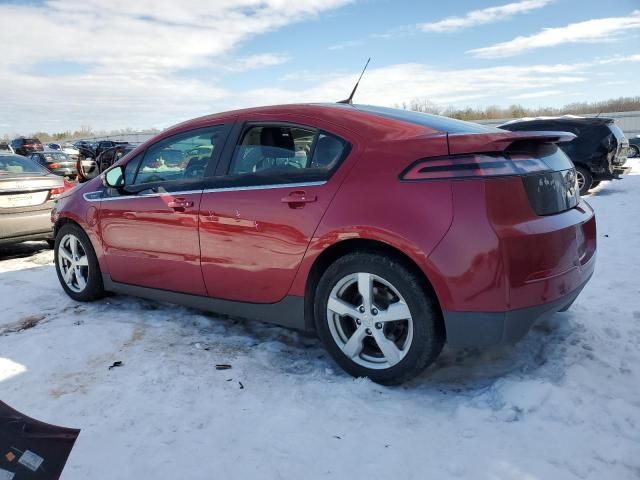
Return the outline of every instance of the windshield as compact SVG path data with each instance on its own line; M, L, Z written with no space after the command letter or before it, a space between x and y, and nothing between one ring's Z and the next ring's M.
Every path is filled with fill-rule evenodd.
M35 162L29 159L16 155L0 155L0 175L31 173L39 173L37 174L50 173L46 169Z

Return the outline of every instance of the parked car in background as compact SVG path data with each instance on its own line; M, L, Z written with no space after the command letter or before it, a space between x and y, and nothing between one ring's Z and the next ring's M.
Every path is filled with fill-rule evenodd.
M95 144L93 142L82 140L81 140L74 142L73 145L76 148L84 148L93 150L95 148Z
M8 153L13 153L11 148L9 144L7 142L1 141L0 142L0 153L5 153L10 152Z
M79 158L80 154L79 150L70 143L62 143L64 144L56 143L47 143L47 147L53 150L60 151L66 154L74 161L75 161Z
M43 146L39 139L35 138L30 138L20 137L12 140L10 143L11 148L15 154L21 155L25 156L33 152L43 151Z
M568 155L576 167L577 179L581 196L587 194L588 190L596 186L603 180L619 179L621 175L629 171L630 167L624 167L629 147L629 143L620 129L612 118L592 117L562 116L515 120L499 126L499 128L511 131L566 131L575 134L576 138L570 142L561 144L560 148Z
M636 158L640 157L640 135L635 136L629 139L629 152L628 157L631 158Z
M103 152L114 147L119 146L127 145L129 142L120 141L105 140L97 142L95 149L95 158L99 157Z
M317 333L336 362L353 376L366 376L382 384L400 383L414 377L436 359L446 341L452 347L476 347L515 342L524 336L537 320L569 308L595 270L596 224L593 210L577 193L574 166L556 143L575 137L567 132L513 132L411 111L346 104L306 105L255 108L204 117L170 128L129 153L101 175L81 185L58 200L52 212L56 235L54 259L62 289L76 301L93 301L110 291L184 304L229 315L256 318Z
M70 178L75 179L77 174L76 165L76 161L72 160L68 155L63 152L54 150L47 149L46 151L31 153L28 157L46 168L54 174Z
M77 162L78 180L81 183L88 181L107 169L125 155L133 150L135 145L128 144L123 144L104 150L95 160L82 160Z
M62 177L56 176L36 162L26 157L13 154L0 154L0 244L16 243L27 240L47 240L53 247L53 230L51 222L51 211L55 199L72 187Z

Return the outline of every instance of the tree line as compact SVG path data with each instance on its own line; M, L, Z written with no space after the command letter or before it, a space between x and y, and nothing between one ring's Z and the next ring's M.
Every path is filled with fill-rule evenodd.
M504 107L494 105L480 108L469 107L459 108L450 106L444 107L423 98L417 98L395 107L421 112L440 115L463 120L485 120L544 116L554 116L570 114L580 115L614 112L640 111L640 96L633 97L623 97L593 102L576 102L567 104L561 107L545 107L529 108L516 104Z

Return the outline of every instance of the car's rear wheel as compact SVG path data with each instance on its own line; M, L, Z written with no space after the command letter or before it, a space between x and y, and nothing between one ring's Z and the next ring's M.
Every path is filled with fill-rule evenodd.
M635 145L630 145L629 148L628 154L628 158L635 158L640 157L640 147Z
M436 359L444 343L444 333L441 314L424 281L415 274L401 262L385 256L371 253L353 253L340 258L325 271L318 284L315 300L315 318L317 331L329 353L344 370L356 377L368 377L375 382L387 385L398 384L415 377Z
M593 177L590 171L585 168L580 166L576 166L576 175L579 191L581 195L586 195L589 189L592 188L593 181Z
M76 301L91 301L104 297L104 290L101 273L95 252L87 235L80 227L74 224L66 224L61 227L56 236L54 251L54 255L56 270L60 283L67 294Z

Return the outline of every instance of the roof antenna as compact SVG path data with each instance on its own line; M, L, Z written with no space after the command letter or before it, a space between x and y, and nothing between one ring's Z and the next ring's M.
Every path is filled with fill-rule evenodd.
M336 103L343 104L350 104L354 103L352 101L360 82L370 61L370 57L369 57L362 71L360 76L353 89L350 95L347 99L339 101Z

